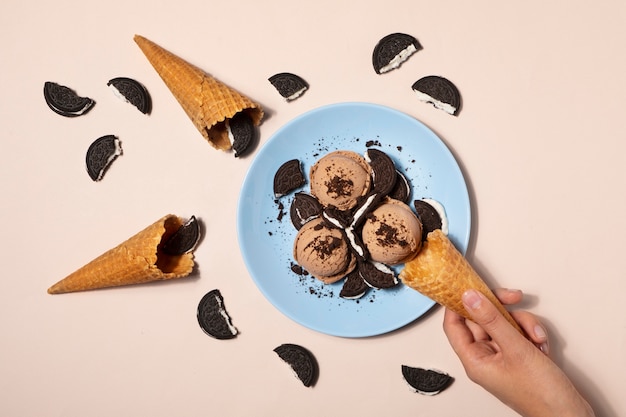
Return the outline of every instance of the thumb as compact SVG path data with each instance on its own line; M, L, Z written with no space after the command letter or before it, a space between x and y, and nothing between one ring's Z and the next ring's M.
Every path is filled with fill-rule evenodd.
M473 322L481 326L494 341L502 346L512 341L521 336L519 332L514 328L498 310L481 292L471 289L465 292L462 296L462 300L465 307Z

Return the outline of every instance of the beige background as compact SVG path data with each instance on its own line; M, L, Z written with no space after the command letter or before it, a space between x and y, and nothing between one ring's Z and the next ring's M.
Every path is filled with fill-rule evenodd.
M495 1L275 1L111 1L103 2L7 0L0 7L0 121L3 158L0 164L2 291L0 295L0 414L6 416L300 416L337 415L509 416L516 415L466 378L441 329L442 308L398 332L366 339L342 339L312 332L281 315L259 292L245 269L236 238L236 211L239 187L254 156L240 160L207 146L132 40L135 32L148 37L260 101L270 113L261 129L261 146L284 122L321 105L346 101L362 101L388 105L416 117L437 132L457 157L470 187L474 216L469 259L493 286L519 287L529 294L525 307L546 319L555 357L602 416L613 417L626 412L626 327L623 314L626 159L624 101L626 94L626 4L622 0L501 2ZM193 278L170 283L59 296L45 294L49 285L169 212L203 219L207 236L195 252L200 272ZM194 317L198 300L212 288L221 288L240 335L233 341L218 341L203 335ZM415 35L425 47L399 70L380 76L371 68L371 51L381 36L398 31ZM409 87L416 79L438 73L456 82L465 103L457 118L418 101ZM44 81L57 81L97 100L96 107L85 117L66 119L48 110L41 93ZM283 342L302 343L316 354L322 371L314 389L304 389L271 350ZM100 183L93 183L84 170L84 152L93 139L105 134L119 135L125 151ZM452 387L437 397L412 394L400 376L400 364L443 369L457 378ZM113 96L105 82L116 76L132 76L147 85L155 104L149 118ZM266 79L282 70L300 74L312 85L298 101L286 104Z

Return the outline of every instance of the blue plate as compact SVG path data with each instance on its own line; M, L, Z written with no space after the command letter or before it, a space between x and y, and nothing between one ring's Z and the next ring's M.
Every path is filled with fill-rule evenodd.
M468 191L461 170L448 148L430 129L412 117L391 108L365 103L339 103L315 109L295 118L277 131L258 152L245 178L240 197L237 216L239 245L248 270L259 289L270 302L285 315L304 326L326 334L345 337L364 337L382 334L398 329L422 316L435 304L432 300L401 284L392 289L382 290L371 290L359 300L346 300L338 297L343 281L330 285L325 285L311 277L298 275L291 270L293 242L297 232L290 221L289 209L294 194L275 199L273 192L273 177L280 166L288 160L296 158L302 162L303 172L308 176L309 168L315 161L328 152L341 149L352 150L362 154L372 145L386 152L410 181L412 188L411 199L432 198L444 205L449 222L449 237L462 253L466 251L470 235L471 219ZM307 183L302 190L309 191Z

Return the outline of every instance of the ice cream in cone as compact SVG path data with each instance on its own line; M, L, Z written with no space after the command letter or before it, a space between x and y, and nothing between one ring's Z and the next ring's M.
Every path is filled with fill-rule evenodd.
M489 288L464 257L441 230L437 229L429 233L419 254L412 260L405 264L399 276L403 283L449 309L466 318L470 318L462 302L462 294L469 289L474 289L479 291L487 297L516 329L523 333L519 326Z
M157 221L132 237L104 253L57 283L48 289L48 293L55 294L134 284L185 277L191 273L194 265L193 254L189 253L174 256L165 254L160 249L162 244L183 225L183 220L174 215L167 215Z
M259 125L264 113L262 107L234 89L224 84L202 70L140 35L135 35L134 39L145 55L204 138L217 149L226 150L231 149L231 142L229 138L226 123L238 113L245 112L250 116L254 125Z

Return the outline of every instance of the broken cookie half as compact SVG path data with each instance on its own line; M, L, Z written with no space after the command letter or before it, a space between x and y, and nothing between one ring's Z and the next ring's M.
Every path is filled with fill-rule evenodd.
M228 135L228 121L238 114L243 112L249 116L255 126L259 126L264 114L262 107L258 104L239 92L216 79L202 70L140 35L135 35L134 39L151 64L165 83L203 137L215 148L226 151L231 149L232 145Z
M162 248L185 224L184 220L172 214L165 216L130 238L104 253L55 284L47 290L49 294L56 294L135 284L186 277L192 272L194 266L193 253L188 252L177 255L171 255L164 252Z

